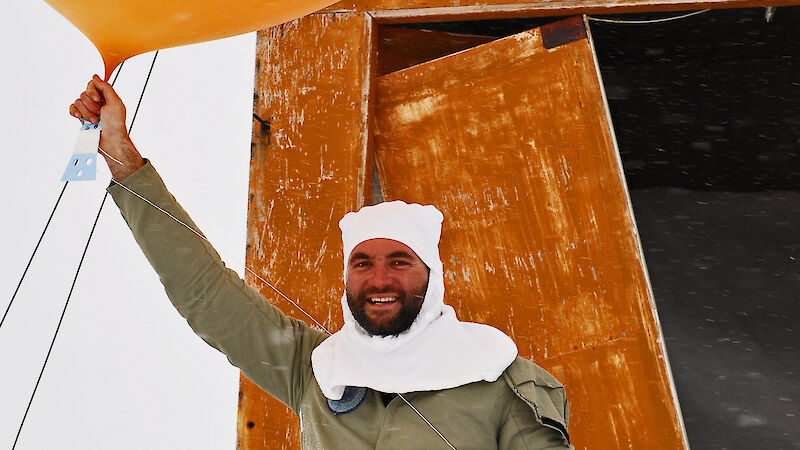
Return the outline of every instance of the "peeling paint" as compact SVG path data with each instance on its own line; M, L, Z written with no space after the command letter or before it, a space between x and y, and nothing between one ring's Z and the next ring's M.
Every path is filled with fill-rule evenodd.
M361 57L362 49L369 50L372 40L371 18L363 14L340 14L335 18L324 15L313 15L258 33L254 112L270 119L271 142L254 132L249 191L252 196L248 211L248 240L247 265L284 291L330 329L337 330L341 325L342 261L340 236L336 223L342 215L363 205L368 160L371 156L368 103L372 89L363 86L370 82L371 62ZM257 427L248 428L243 420L238 421L238 449L299 448L299 421L289 410L242 377L239 416L264 418ZM248 281L284 312L304 320L300 313L251 276Z

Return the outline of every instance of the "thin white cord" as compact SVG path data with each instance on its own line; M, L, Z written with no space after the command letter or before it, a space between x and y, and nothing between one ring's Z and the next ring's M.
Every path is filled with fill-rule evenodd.
M196 235L210 244L210 241L198 231L193 228L170 213L143 196L124 185L111 178L111 182L117 185L169 217ZM242 263L246 271L250 273L269 287L286 300L293 305L310 319L318 326L330 334L330 332L323 324L318 321L295 302L269 282ZM448 445L450 449L457 450L441 432L412 404L401 394L396 394Z
M681 19L695 15L701 14L710 11L710 9L706 9L704 10L696 11L682 15L658 19L646 20L623 20L609 19L599 18L591 16L587 16L588 19L593 21L610 23L623 24L649 24L653 23L666 22Z
M451 450L457 450L449 441L424 415L405 398L401 393L396 394L418 415L423 419L430 428L434 430L441 439L448 445Z
M252 270L244 264L242 264L245 270L254 276L298 309L310 319L319 327L329 334L331 334L329 330L321 323L315 319L312 315L307 312L298 304L281 291L271 283ZM198 231L193 228L170 213L136 192L124 185L118 182L112 178L111 181L122 188L163 213L201 238L210 244L210 241Z
M98 147L98 151L105 156L109 158L118 164L122 166L124 165L122 162L110 155L102 149L103 148Z

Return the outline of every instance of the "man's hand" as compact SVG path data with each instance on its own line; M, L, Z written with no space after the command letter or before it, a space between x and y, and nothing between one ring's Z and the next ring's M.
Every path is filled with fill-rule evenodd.
M95 75L89 82L86 90L69 108L69 113L75 117L96 124L102 119L102 126L101 137L99 145L115 180L121 181L144 165L144 160L138 152L129 137L126 127L126 110L124 104L110 85Z

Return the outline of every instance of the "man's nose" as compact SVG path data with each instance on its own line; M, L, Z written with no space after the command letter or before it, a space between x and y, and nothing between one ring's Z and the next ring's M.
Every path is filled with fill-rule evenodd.
M375 288L382 289L389 287L392 283L391 275L390 274L386 267L378 263L374 268L370 282Z

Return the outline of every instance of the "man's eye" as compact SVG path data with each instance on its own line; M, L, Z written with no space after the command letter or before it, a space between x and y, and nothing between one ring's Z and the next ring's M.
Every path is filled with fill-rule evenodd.
M353 267L359 268L368 266L370 264L366 261L360 261L353 264Z
M401 266L409 265L410 264L406 261L402 260L396 260L392 262L394 265Z

